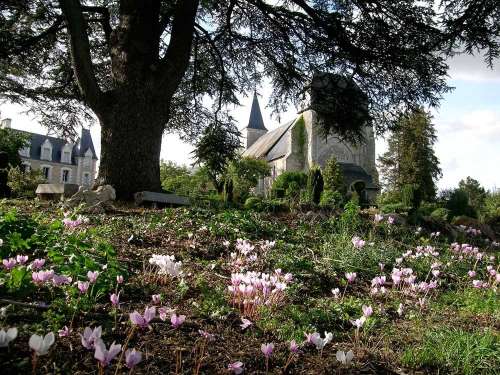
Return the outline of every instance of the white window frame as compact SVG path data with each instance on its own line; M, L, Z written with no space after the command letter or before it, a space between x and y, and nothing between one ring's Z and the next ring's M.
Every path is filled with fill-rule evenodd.
M29 159L30 155L31 145L29 142L27 145L19 150L19 155L24 157L28 157Z
M45 174L43 172L44 168L48 168L48 176L46 178L47 182L51 182L50 181L52 177L52 166L50 165L46 165L44 164L40 166L40 170L41 170L44 177L45 179Z
M71 164L72 154L72 150L73 146L72 145L68 143L63 148L61 154L61 162L64 163ZM69 153L69 158L67 159L64 158L65 153Z
M49 139L46 139L42 145L41 146L41 153L40 158L41 160L45 160L52 161L52 152L53 150L52 145ZM48 149L50 150L49 154L49 158L45 158L44 155L44 149Z
M64 184L68 184L71 183L72 171L70 168L61 168L60 181L60 182ZM64 171L67 171L68 173L68 177L67 181L63 181Z

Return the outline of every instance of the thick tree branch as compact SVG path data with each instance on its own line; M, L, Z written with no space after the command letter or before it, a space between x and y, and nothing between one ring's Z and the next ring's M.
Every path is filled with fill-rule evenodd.
M167 49L165 57L161 60L160 83L160 88L167 90L168 94L173 94L177 88L185 73L188 66L193 38L195 25L195 20L199 3L199 0L185 0L178 3L174 13L174 18L172 23L172 27L170 43Z
M89 45L89 40L86 31L86 23L82 12L82 8L79 0L60 0L60 5L67 24L71 51L72 65L77 81L79 87L85 100L92 109L98 110L100 98L102 93L98 85L93 69Z
M82 6L82 11L86 12L95 13L100 13L102 18L98 19L99 23L100 22L104 32L106 41L109 47L110 38L112 31L111 25L110 22L110 15L109 11L106 7L92 6Z

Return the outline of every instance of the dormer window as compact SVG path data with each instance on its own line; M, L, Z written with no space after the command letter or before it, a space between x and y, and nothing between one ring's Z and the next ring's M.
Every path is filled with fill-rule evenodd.
M48 139L42 144L41 149L41 159L43 160L47 160L51 161L52 159L52 146L51 142Z
M32 145L28 144L27 145L19 150L19 155L23 157L30 157L30 150L31 146Z
M85 154L84 158L83 165L85 168L90 168L92 165L92 157L93 155L90 149L89 148Z
M68 144L66 144L62 150L61 157L61 162L64 163L71 163L72 151L72 145Z

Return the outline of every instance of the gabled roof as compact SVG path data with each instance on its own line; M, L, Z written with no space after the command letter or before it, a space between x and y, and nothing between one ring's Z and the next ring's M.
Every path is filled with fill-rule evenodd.
M30 136L30 154L29 158L35 160L41 160L41 149L46 140L50 141L52 148L52 153L51 162L61 162L61 158L63 150L68 141L64 139L25 131L22 130L12 129ZM87 150L91 150L93 159L97 160L97 157L89 129L82 129L81 136L73 146L72 151L72 157L71 164L77 164L75 157L84 157Z
M264 158L267 160L273 160L286 155L287 149L286 139L284 136L289 129L294 124L295 120L293 120L263 135L254 142L248 149L244 151L243 156L249 156L257 158Z
M262 130L267 130L264 124L256 92L254 92L253 100L250 115L249 122L247 128Z
M89 129L82 128L81 138L80 139L78 143L78 156L80 156L84 157L86 152L90 149L91 150L93 159L97 160L97 156L95 150L92 139L91 134Z

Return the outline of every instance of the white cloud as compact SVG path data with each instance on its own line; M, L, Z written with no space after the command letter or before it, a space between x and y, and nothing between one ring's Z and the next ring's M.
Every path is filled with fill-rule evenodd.
M474 55L461 54L449 59L448 62L450 68L448 74L452 80L459 80L481 82L500 82L500 58L494 61L493 69L489 68L486 63L483 56L479 55Z

